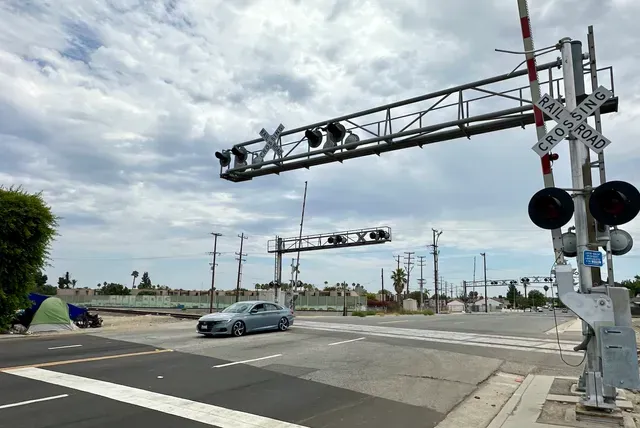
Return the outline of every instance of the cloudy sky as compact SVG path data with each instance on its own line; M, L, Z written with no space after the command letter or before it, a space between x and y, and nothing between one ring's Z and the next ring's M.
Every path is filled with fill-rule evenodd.
M42 193L60 219L60 235L52 247L51 282L68 270L82 287L105 281L131 283L131 270L148 271L153 282L177 288L205 288L210 282L211 232L220 232L217 286L226 290L235 286L239 233L246 233L243 287L273 279L273 256L266 253L267 239L297 235L305 180L309 185L304 234L387 225L393 228L392 244L302 254L300 279L319 285L341 281L361 283L372 292L380 289L380 270L384 268L387 285L395 256L410 251L427 257L424 270L428 288L433 288L432 263L428 253L432 227L442 230L440 269L445 281L458 285L472 278L475 256L481 279L482 252L486 252L489 279L548 274L553 260L549 233L533 226L527 216L527 201L542 185L539 158L531 149L536 137L532 126L369 157L235 183L220 179L214 152L257 137L262 126L271 132L281 122L287 129L511 71L524 58L495 52L495 48L522 50L516 0L305 0L69 0L45 1L3 0L0 11L0 185L18 185ZM536 47L550 46L566 36L586 42L587 25L595 25L599 67L613 66L621 112L603 117L603 131L613 142L607 152L608 176L638 184L640 177L640 76L640 38L635 30L640 3L632 0L529 0ZM640 250L615 259L617 280L637 275ZM554 167L557 185L570 187L568 152L564 142ZM637 220L624 228L637 236L640 226ZM450 113L432 120L450 120L458 113L454 108ZM284 278L289 277L291 257L285 258ZM557 52L539 58L539 63L555 60ZM527 86L527 80L515 79L510 87ZM610 80L603 74L600 83L610 87ZM420 277L416 266L411 278Z

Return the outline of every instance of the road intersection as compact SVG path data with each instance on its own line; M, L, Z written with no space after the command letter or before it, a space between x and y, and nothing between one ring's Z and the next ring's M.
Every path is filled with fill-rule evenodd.
M116 425L125 428L151 423L158 427L191 426L237 428L260 427L283 428L306 427L384 427L420 423L424 426L436 426L453 409L499 372L520 376L530 373L557 374L577 373L580 369L568 367L560 360L554 336L544 334L554 324L550 314L484 315L402 316L357 318L345 317L299 318L291 331L250 335L240 338L207 338L196 335L192 321L161 325L138 331L106 331L95 334L73 334L0 340L0 426L41 427L104 427ZM579 364L583 355L569 350L579 339L579 332L561 334L565 360L575 365ZM504 402L487 403L488 408L497 410ZM558 324L574 319L558 314ZM495 331L496 325L509 326Z

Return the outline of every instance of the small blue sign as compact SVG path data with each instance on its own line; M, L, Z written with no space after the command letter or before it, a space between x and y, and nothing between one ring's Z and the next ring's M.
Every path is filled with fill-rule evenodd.
M585 266L596 267L603 267L603 256L600 251L586 250L585 249L584 254L583 262Z

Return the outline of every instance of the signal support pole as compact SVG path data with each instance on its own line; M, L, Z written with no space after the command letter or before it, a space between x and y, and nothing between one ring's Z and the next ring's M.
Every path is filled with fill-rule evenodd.
M577 245L577 261L581 292L586 294L592 291L592 281L591 268L584 265L584 251L588 249L589 239L587 211L587 202L585 189L584 170L585 166L590 172L590 164L588 160L587 147L570 133L569 140L570 157L572 181L572 187L577 190L574 196L575 216L575 229ZM562 69L564 81L566 108L570 111L574 111L577 106L576 89L576 80L574 64L574 52L571 38L564 38L560 40L562 59Z
M486 252L485 254L484 252L479 254L483 257L483 261L484 281L484 288L485 312L488 313L488 298L487 293L488 295L487 282L487 276L486 257Z
M589 57L591 84L592 91L595 91L598 86L598 82L597 67L595 45L593 26L588 26L588 41ZM613 261L609 229L607 225L607 235L609 235L609 239L607 239L605 250L606 250L607 272L607 282L609 286L614 287L615 285L613 267ZM597 166L599 170L600 186L607 181L606 177L604 151L598 154ZM602 133L602 126L600 110L599 109L594 113L595 123L595 128L598 132Z
M211 267L212 272L211 277L210 303L209 312L212 313L213 311L214 300L215 288L215 280L216 260L216 256L221 253L217 253L217 238L222 235L219 233L213 232L210 234L214 236L214 241L213 252L208 254L213 256Z
M246 259L243 259L243 256L247 256L247 254L242 253L243 247L243 243L245 239L249 238L245 236L243 232L242 234L238 236L241 240L239 253L234 253L239 256L237 257L238 263L237 281L236 292L236 296L235 301L238 302L239 300L239 295L241 282L242 264L243 261L246 261Z

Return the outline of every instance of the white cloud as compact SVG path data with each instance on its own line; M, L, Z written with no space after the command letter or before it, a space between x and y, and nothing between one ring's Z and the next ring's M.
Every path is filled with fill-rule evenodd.
M50 277L68 270L87 286L104 280L128 282L131 269L149 269L155 281L185 288L207 284L212 231L221 231L220 285L232 287L240 231L250 235L243 251L249 253L243 275L245 282L267 282L273 277L272 256L264 251L268 238L297 235L304 181L310 182L304 234L382 225L392 226L394 241L387 245L302 254L303 280L317 283L347 280L377 288L381 268L392 271L394 255L409 251L428 256L432 226L441 230L442 275L456 283L471 277L473 255L486 250L493 277L546 273L552 261L549 234L532 226L525 211L530 196L542 186L538 157L530 150L536 133L529 127L410 149L237 183L220 180L213 152L256 137L262 126L271 132L281 121L287 129L511 71L521 58L494 52L494 48L522 50L516 5L499 1L487 2L391 0L335 2L280 0L139 2L135 1L60 1L54 6L15 0L0 4L0 184L21 184L31 191L41 191L62 220ZM638 58L630 54L640 41L633 31L638 7L634 2L562 1L531 2L531 14L536 47L551 45L566 35L586 42L586 24L595 25L599 66L614 66L621 112L603 117L604 132L615 142L607 152L608 176L637 183L640 151L634 143L640 131ZM559 186L569 187L568 150L563 146L554 172ZM619 278L635 274L632 261L640 255L636 250L616 264ZM426 115L430 122L455 119L455 109ZM484 104L485 110L514 105L504 102ZM625 228L633 233L640 231L636 220ZM600 73L601 84L609 85L607 72ZM424 275L430 279L431 264L428 257ZM539 63L554 60L556 53L539 59Z

